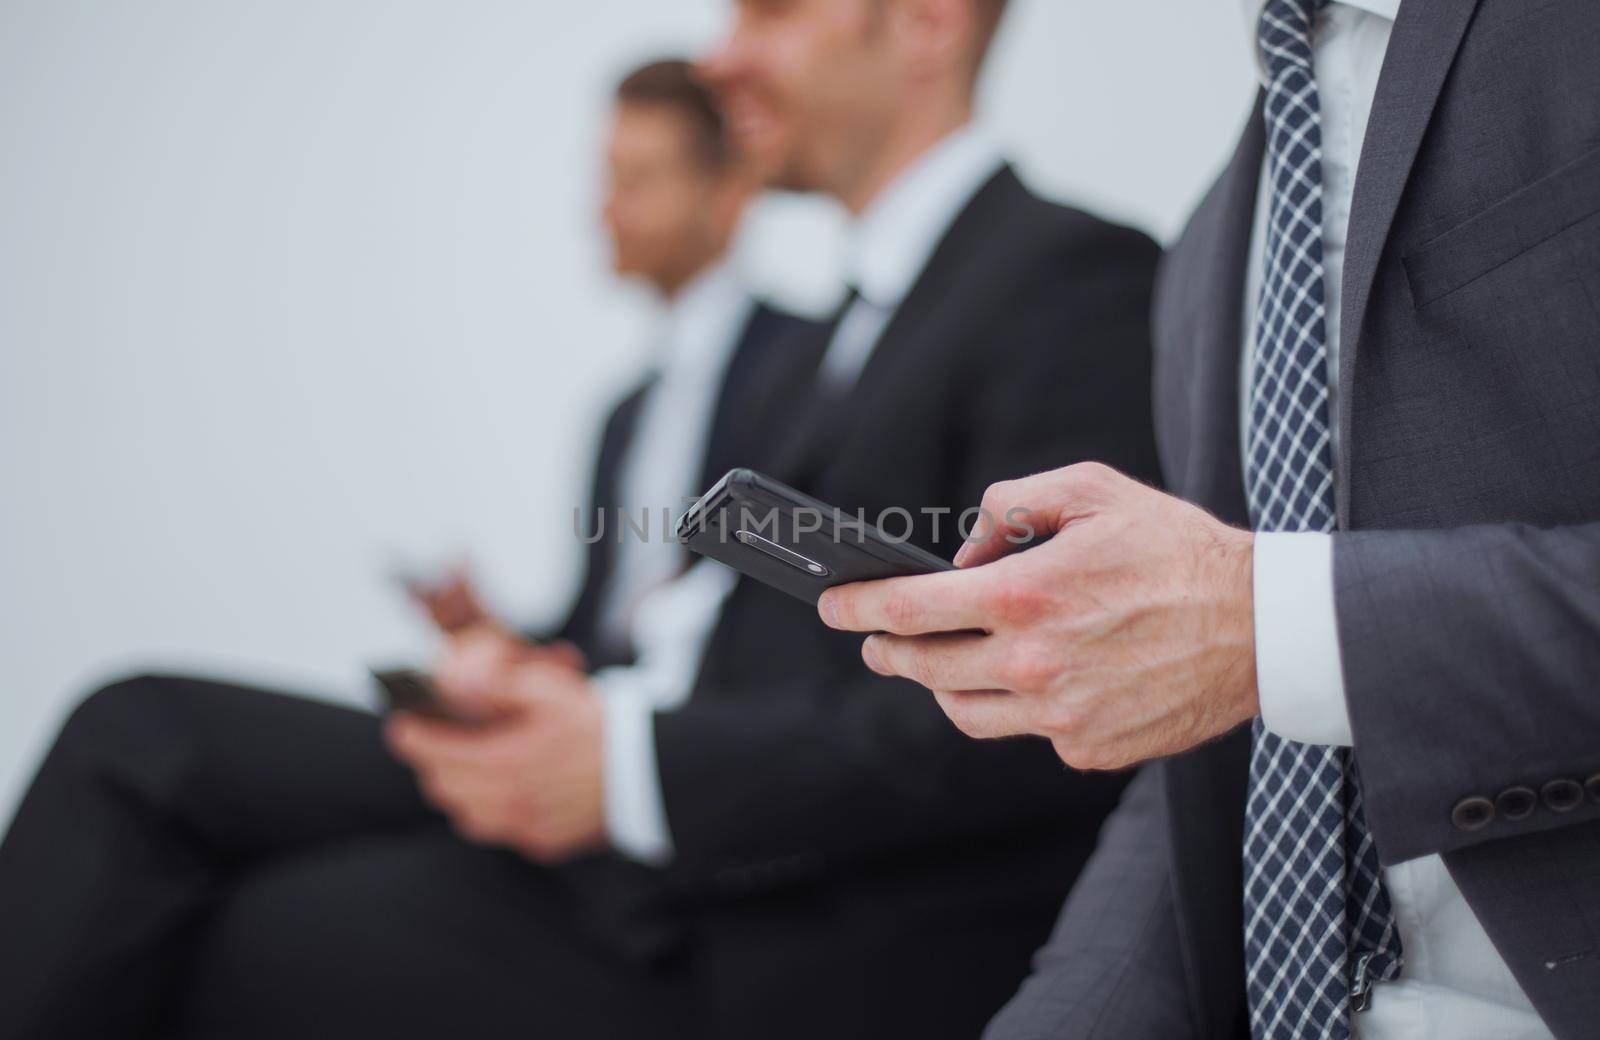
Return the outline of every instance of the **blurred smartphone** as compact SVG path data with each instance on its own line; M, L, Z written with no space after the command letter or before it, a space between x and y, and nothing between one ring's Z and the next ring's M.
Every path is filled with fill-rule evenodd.
M428 674L412 668L371 669L386 712L405 711L435 719L464 724L472 724L481 720L471 718L451 708L441 695Z

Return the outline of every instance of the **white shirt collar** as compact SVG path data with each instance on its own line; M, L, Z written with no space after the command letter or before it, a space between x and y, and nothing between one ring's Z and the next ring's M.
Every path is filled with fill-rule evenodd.
M664 322L663 352L656 363L664 375L701 373L720 367L728 355L753 303L748 288L727 260L718 262L699 274L680 290L667 305Z
M915 282L942 236L976 192L1005 162L999 147L985 130L970 123L943 138L905 170L867 209L855 223L848 238L845 265L846 277L866 301L885 310L897 307Z
M1253 57L1259 78L1265 84L1266 70L1258 39L1258 26L1262 10L1270 0L1234 0L1238 4L1245 24L1249 52ZM1392 21L1396 20L1402 0L1332 0L1333 3L1352 8Z

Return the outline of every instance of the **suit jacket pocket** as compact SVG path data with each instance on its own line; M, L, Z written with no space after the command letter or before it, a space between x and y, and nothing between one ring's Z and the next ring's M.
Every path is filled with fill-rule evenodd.
M1548 239L1600 212L1600 148L1595 148L1517 191L1406 255L1403 262L1416 307L1421 307L1456 290L1511 261Z

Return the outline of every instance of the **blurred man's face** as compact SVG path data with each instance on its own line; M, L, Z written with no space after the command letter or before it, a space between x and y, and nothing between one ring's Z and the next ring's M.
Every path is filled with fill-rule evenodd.
M693 130L686 117L664 104L622 103L615 113L608 149L608 188L603 214L613 247L613 268L619 275L643 277L669 293L682 285L720 251L722 233L716 196L727 174L714 168L694 147Z
M838 191L856 165L864 163L893 121L900 91L895 53L888 38L888 9L897 0L736 0L736 20L727 41L700 65L701 75L716 89L738 146L756 162L770 185L794 190Z

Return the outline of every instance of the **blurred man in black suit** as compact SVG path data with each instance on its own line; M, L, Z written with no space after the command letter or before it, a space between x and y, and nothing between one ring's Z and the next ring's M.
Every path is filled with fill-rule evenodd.
M77 859L123 865L76 886L46 876L51 851L32 852L34 871L0 869L0 887L41 890L78 911L98 956L49 951L103 1015L127 1006L135 967L184 990L170 1006L180 1036L512 1034L584 1037L970 1037L1013 989L1121 788L1120 778L1067 773L1044 742L970 743L907 685L863 670L854 640L820 626L809 608L704 562L629 599L630 663L586 671L483 623L454 644L438 675L450 699L492 719L474 730L400 716L385 737L418 781L383 757L373 719L277 697L145 679L97 696L74 718L30 798L44 807L76 804L95 840ZM783 437L743 460L845 509L902 522L914 543L949 556L959 543L957 516L991 481L1086 458L1153 476L1146 316L1157 249L1143 236L1032 196L972 118L972 89L1003 6L998 0L744 0L729 41L705 64L742 143L783 187L827 191L854 213L847 306L808 349L782 350L747 398ZM796 386L815 386L811 407L792 423L781 406ZM10 943L36 951L49 945L42 920ZM177 934L186 959L150 957L152 945ZM52 822L43 808L27 843L39 847ZM138 798L101 797L98 775ZM131 738L156 755L122 756L116 747ZM113 896L137 884L139 913Z
M682 60L661 60L642 66L620 82L607 153L608 182L603 214L615 273L650 286L663 304L662 320L655 331L652 370L610 411L601 436L587 510L575 518L575 527L587 544L585 571L577 596L558 625L526 634L560 662L600 667L632 658L629 617L643 591L672 577L682 566L682 556L658 550L660 509L677 512L683 491L703 487L741 461L764 455L788 405L804 400L803 386L758 412L749 394L782 350L816 326L753 298L728 250L759 179L729 138L714 99ZM512 634L493 618L464 568L436 580L410 583L410 590L443 633L488 641L486 634ZM618 522L638 521L647 509L656 528L652 539L619 539Z

